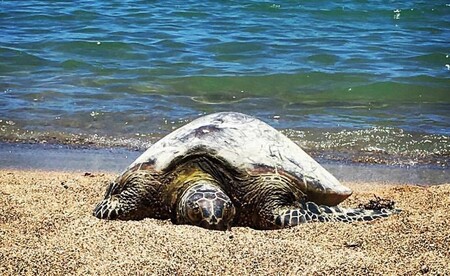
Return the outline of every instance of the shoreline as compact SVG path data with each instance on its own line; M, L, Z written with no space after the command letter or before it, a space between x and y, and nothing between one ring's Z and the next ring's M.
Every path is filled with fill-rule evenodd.
M93 207L101 199L107 184L114 177L114 173L101 173L94 171L89 175L79 172L70 172L35 170L0 169L0 271L1 275L34 274L128 274L144 273L169 275L178 274L313 274L318 275L341 274L368 274L372 275L401 274L449 274L450 238L450 183L430 186L356 182L342 182L354 190L354 194L341 205L350 207L366 202L375 195L396 201L396 207L403 210L400 214L370 222L344 223L310 223L283 230L260 231L245 227L234 227L230 232L212 231L188 225L174 225L168 220L145 219L140 221L106 221L97 219L91 215Z
M71 146L54 144L36 144L6 143L0 142L0 169L38 170L64 172L82 171L87 172L99 171L119 174L124 170L140 155L145 151L118 147L97 147L90 145ZM345 182L363 182L393 184L433 185L446 183L450 177L450 168L441 168L436 166L424 165L399 166L378 164L367 164L333 161L315 158L319 163L333 174L339 180Z
M421 132L409 132L400 128L376 127L357 129L335 128L305 128L299 129L281 128L277 119L261 116L262 120L271 125L297 144L315 159L320 159L330 162L369 165L384 165L396 167L425 166L438 169L450 169L449 159L450 147L448 142L450 137L445 134ZM25 145L33 145L43 147L57 147L79 149L124 149L132 151L144 151L151 145L175 129L192 120L189 119L170 123L170 127L166 124L157 124L153 127L140 129L137 125L130 129L126 128L128 132L123 134L124 128L112 130L109 132L99 129L100 134L89 132L79 129L80 133L75 133L60 131L37 131L22 129L23 126L9 125L1 125L0 119L0 148L2 144ZM144 129L144 133L140 133Z

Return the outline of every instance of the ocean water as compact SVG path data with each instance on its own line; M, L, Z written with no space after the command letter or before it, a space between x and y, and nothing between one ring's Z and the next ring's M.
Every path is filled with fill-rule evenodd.
M409 166L425 164L439 168L448 168L450 155L450 3L445 1L169 1L19 1L0 1L0 142L69 144L83 146L144 148L173 129L204 114L221 111L238 111L256 116L282 131L315 157L345 162L374 163Z

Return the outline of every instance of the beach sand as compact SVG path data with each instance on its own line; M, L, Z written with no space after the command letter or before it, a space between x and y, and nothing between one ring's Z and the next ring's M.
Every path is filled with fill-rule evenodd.
M388 218L371 222L346 223L312 223L278 231L259 231L248 228L238 227L226 232L210 231L198 227L174 225L169 221L147 219L140 221L110 221L98 220L91 215L94 206L102 197L108 182L115 177L110 173L95 173L85 176L83 172L58 172L3 169L0 173L0 275L35 274L156 274L161 275L190 274L309 274L321 275L336 274L357 275L380 274L450 274L450 184L425 187L408 185L386 185L382 183L343 183L355 190L354 194L342 205L353 206L366 202L375 195L394 200L403 213Z

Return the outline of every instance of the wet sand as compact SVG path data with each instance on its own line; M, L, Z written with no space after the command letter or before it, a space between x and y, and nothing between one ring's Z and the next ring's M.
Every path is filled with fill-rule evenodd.
M289 229L273 231L259 231L248 228L235 228L227 232L208 231L197 227L173 225L170 221L147 219L140 221L105 221L94 218L91 214L93 208L103 195L106 185L115 175L110 173L95 173L85 176L83 172L60 172L4 169L0 171L0 275L35 274L156 274L161 275L190 274L314 274L318 275L341 274L433 274L450 275L450 184L432 186L388 185L381 183L343 183L354 189L354 194L342 205L353 206L366 202L375 195L394 200L397 207L403 209L403 213L381 220L351 224L337 223L310 223Z

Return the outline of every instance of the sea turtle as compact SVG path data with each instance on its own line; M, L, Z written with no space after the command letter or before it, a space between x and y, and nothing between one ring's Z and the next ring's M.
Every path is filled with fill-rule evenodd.
M210 229L225 230L235 225L251 227L257 229L276 229L292 226L311 221L346 221L369 220L390 215L392 210L345 209L336 206L351 195L352 191L346 187L308 155L295 143L267 124L251 116L233 112L222 112L201 117L177 129L154 144L131 164L107 189L104 199L95 207L94 214L97 218L108 219L141 219L146 217L164 219L169 219L178 224L191 224Z

